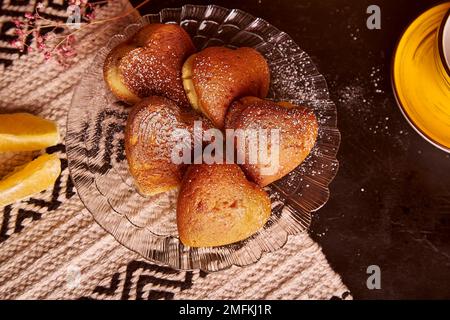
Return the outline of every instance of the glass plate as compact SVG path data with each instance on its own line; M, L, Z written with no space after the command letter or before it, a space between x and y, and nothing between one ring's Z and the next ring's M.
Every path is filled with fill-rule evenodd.
M287 34L277 29L264 20L238 10L232 10L212 5L207 6L187 5L181 8L165 9L159 13L145 16L138 22L127 27L122 34L114 36L104 48L100 50L75 91L68 117L68 130L66 141L70 172L81 199L96 221L122 244L150 260L179 269L201 269L205 271L217 271L234 265L245 266L257 262L263 253L280 249L287 241L288 235L294 235L304 231L309 227L312 213L322 207L329 198L329 184L337 173L338 163L336 156L340 141L340 134L337 128L336 107L330 100L325 79L320 75L312 61ZM252 47L264 55L270 65L271 75L270 99L308 105L314 111L319 121L319 134L317 142L310 156L297 168L287 176L267 187L272 203L272 215L263 229L244 241L220 247L192 248L184 246L178 239L176 223L176 205L177 195L174 191L150 197L142 197L136 190L128 170L124 147L124 128L130 108L117 101L107 88L103 80L102 67L106 56L112 48L129 37L145 24L156 22L178 24L188 32L199 50L207 46Z

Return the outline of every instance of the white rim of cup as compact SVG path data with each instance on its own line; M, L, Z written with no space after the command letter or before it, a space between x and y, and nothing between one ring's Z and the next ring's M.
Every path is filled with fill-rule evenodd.
M440 53L444 67L446 70L449 76L450 76L450 10L449 10L444 18L440 29L439 36L439 47Z

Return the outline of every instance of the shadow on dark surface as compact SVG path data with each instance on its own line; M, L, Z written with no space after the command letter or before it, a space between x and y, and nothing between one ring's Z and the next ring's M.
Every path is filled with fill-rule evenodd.
M382 30L368 30L366 26L366 9L373 1L330 0L326 1L273 1L265 0L237 1L214 1L214 4L230 8L238 8L265 19L275 26L291 35L301 48L311 55L328 82L332 100L337 104L342 143L338 158L341 164L339 173L331 187L331 197L327 205L315 214L310 234L321 246L331 265L340 275L356 299L432 298L437 299L450 298L450 202L450 156L422 140L407 124L396 105L390 86L390 66L392 53L402 32L422 11L441 1L375 1L381 8ZM185 4L213 4L209 1L155 1L140 10L144 13L154 13L165 7L179 7ZM369 290L366 286L368 265L378 265L381 269L381 290Z

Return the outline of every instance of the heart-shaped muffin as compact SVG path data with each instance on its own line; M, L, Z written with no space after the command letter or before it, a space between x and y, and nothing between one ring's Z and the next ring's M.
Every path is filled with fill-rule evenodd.
M183 84L191 105L209 118L217 128L223 129L224 123L224 119L228 108L233 100L245 96L254 96L263 98L268 94L270 78L268 64L262 55L252 48L244 47L235 50L223 47L209 47L192 56L184 63L182 71Z
M305 107L293 105L287 102L278 103L253 97L244 97L231 105L226 117L226 129L241 129L246 139L240 143L236 137L235 142L236 150L241 150L244 160L241 165L247 176L263 187L283 177L300 165L309 154L315 144L318 132L318 122L313 112ZM254 132L257 132L257 148L252 150L249 146L256 137Z
M140 29L134 36L114 48L107 57L104 66L104 79L113 93L118 99L130 104L135 104L142 98L152 95L164 96L175 101L178 105L188 107L189 103L183 88L181 76L181 69L184 61L196 51L191 39L184 29L177 25L169 24L149 24Z
M211 123L191 109L178 107L174 102L166 98L157 96L152 96L142 100L134 106L128 117L125 135L125 148L130 172L140 193L144 195L152 195L177 188L181 182L186 164L179 154L184 149L189 151L188 158L192 160L192 153L194 146L194 135L202 135L205 130L211 127ZM199 121L199 132L194 132L194 121ZM182 137L183 132L189 137Z
M244 240L256 232L265 225L271 213L271 202L265 191L255 184L247 180L239 166L234 164L191 165L186 173L181 186L177 206L177 222L180 240L184 245L194 247L201 247L220 246Z

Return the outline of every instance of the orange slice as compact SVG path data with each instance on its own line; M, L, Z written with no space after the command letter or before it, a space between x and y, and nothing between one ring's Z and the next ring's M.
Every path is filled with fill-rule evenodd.
M58 143L59 139L59 134L57 125L53 122L27 113L16 113L12 114L0 114L0 152L11 151L31 151L43 149Z
M36 193L43 191L52 186L53 186L61 171L60 159L55 155L44 154L29 163L17 168L10 174L0 181L0 207L7 205L30 196Z

